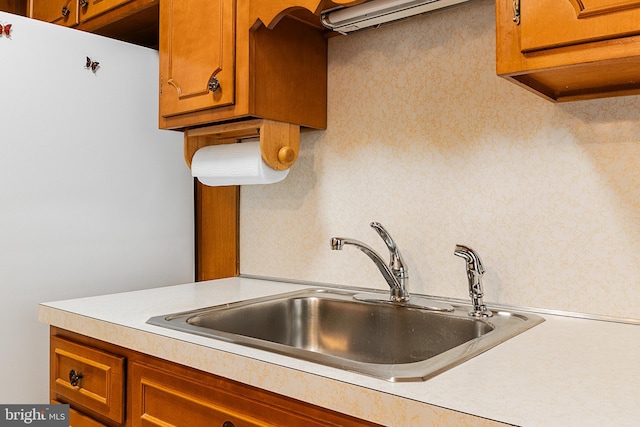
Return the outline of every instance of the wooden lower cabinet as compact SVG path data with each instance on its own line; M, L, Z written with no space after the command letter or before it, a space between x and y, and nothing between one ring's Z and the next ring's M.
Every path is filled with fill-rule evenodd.
M170 426L185 427L211 426L232 427L303 426L363 426L371 424L316 408L309 405L209 375L195 371L176 372L176 368L169 370L145 364L133 362L130 367L132 402L132 426L137 427Z
M344 426L349 427L377 425L365 421L194 369L143 354L102 341L51 327L51 401L70 405L71 427L294 427ZM113 407L119 407L121 401L127 403L122 405L123 417L113 416ZM81 376L75 386L71 384L73 375L69 376L71 369ZM126 388L117 385L120 380L125 382ZM120 360L126 369L118 368Z
M70 340L57 336L52 336L50 342L50 379L51 399L68 404L96 418L107 420L117 425L121 425L125 418L125 357L117 353L113 353L99 348ZM75 424L82 427L92 425L77 418L82 414L75 414Z
M70 409L70 422L69 427L106 427L105 425L84 414L83 413L73 409Z

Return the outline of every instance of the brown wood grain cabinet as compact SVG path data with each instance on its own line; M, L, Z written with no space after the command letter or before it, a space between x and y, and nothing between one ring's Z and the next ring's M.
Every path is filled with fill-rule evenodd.
M27 15L32 18L70 27L82 30L148 47L157 48L159 26L158 28L159 0L29 0Z
M223 427L342 426L346 427L377 426L372 423L210 374L57 328L51 327L51 402L70 404L71 427L123 426L128 427L155 427L159 426L194 427L216 426ZM82 376L76 386L69 383L69 370L80 371Z
M52 23L71 27L75 26L79 23L78 10L78 1L58 0L31 0L29 4L29 9L28 16L32 18Z
M108 12L117 7L124 5L124 4L133 2L133 0L78 0L79 8L80 22L84 22L90 19L95 18L101 14Z
M120 354L109 352L99 348L70 340L52 334L50 342L50 388L52 401L69 404L73 410L71 414L73 424L82 425L90 425L84 418L121 426L125 419L125 357Z
M12 13L17 15L26 16L27 4L27 0L0 0L0 11Z
M496 0L497 35L497 74L552 101L566 101L623 95L640 94L640 0Z
M296 14L285 14L266 24L258 18L253 8L256 2L244 0L219 0L208 2L182 2L167 0L160 3L160 127L178 129L248 118L264 118L314 128L326 128L327 42L317 16L299 7ZM278 2L261 2L268 4L280 12Z

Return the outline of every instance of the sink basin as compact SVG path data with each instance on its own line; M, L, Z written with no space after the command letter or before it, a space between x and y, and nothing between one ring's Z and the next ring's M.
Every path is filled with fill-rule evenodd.
M478 319L468 316L469 306L452 304L453 312L435 311L405 304L360 301L353 298L358 292L327 288L314 288L186 312L154 317L146 323L253 347L372 376L391 381L413 381L426 380L544 321L538 315L494 310L492 318Z

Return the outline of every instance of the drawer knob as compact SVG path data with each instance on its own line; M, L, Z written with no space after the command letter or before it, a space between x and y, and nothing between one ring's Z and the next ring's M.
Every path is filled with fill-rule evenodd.
M230 421L225 421L222 425L222 427L235 427L233 423Z
M81 373L77 372L73 369L69 371L69 381L71 385L75 387L78 386L80 379L84 377Z

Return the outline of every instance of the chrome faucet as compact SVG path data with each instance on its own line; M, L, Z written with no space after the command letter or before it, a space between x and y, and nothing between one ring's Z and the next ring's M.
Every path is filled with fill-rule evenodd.
M408 290L408 270L400 252L396 244L389 234L381 224L373 221L370 225L380 236L384 241L389 251L390 257L390 261L388 266L379 254L370 247L364 243L354 239L339 237L335 237L331 238L331 250L342 250L345 245L353 245L364 253L373 261L380 271L390 287L390 300L396 302L405 302L409 300L410 296Z
M458 256L466 260L467 266L467 274L469 286L469 295L470 295L473 308L469 313L470 316L477 317L491 317L492 313L483 302L483 293L482 278L485 271L480 258L474 250L468 247L461 245L456 245L454 252L454 255Z

